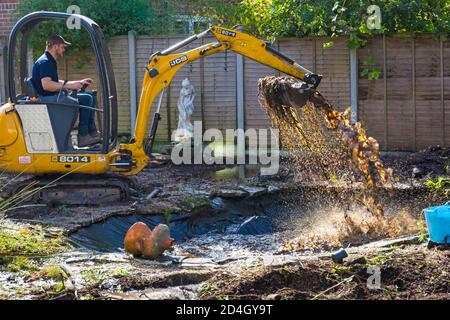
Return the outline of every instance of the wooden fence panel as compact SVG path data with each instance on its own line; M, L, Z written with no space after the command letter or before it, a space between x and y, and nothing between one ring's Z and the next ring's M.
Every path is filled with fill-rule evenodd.
M387 112L387 124L388 142L387 149L401 151L414 149L414 115L413 96L412 92L413 88L413 84L412 47L412 41L410 38L398 37L391 38L389 36L386 40L386 72Z
M350 107L350 70L348 42L347 38L320 38L315 41L316 47L315 51L316 69L316 73L324 75L319 88L320 91L338 110L342 111ZM335 43L330 47L324 47L324 43L329 41L333 41Z
M245 122L244 120L245 129L265 129L269 127L269 122L268 117L263 108L260 104L258 98L258 81L259 79L269 75L280 75L277 71L246 58L244 58L244 106ZM248 141L250 147L254 147L255 141Z
M169 47L172 42L168 37L158 37L140 36L136 38L136 70L137 98L139 103L142 90L142 83L148 62L150 57L154 52L161 51ZM164 95L160 112L161 118L156 135L156 140L168 141L168 133L170 130L168 122L168 91ZM149 132L154 113L156 110L159 100L159 96L158 95L152 105L152 106L148 121L147 130Z
M283 38L277 41L279 51L291 58L297 62L304 67L314 72L315 66L315 39L309 39L287 38Z
M187 77L194 86L196 93L194 101L194 110L191 121L204 121L203 128L214 128L223 129L236 127L236 98L235 94L236 82L236 59L233 53L220 53L213 56L192 62L181 69L174 77L170 86L166 91L163 101L161 112L162 119L158 128L157 139L163 141L168 141L173 131L178 127L178 109L177 105L183 80ZM186 38L182 36L162 38L139 37L137 43L137 66L147 65L150 53L162 50ZM182 49L187 51L202 44L202 42L195 42ZM152 110L151 120L157 104L155 100ZM211 42L213 38L204 38L203 43ZM138 81L138 93L142 88L142 84ZM142 79L143 75L138 73L137 77Z
M130 116L131 112L130 105L130 88L129 84L130 80L129 67L128 42L127 36L120 36L115 38L114 47L110 42L110 51L112 63L114 67L114 73L117 91L118 107L118 132L130 132L131 124Z
M387 116L384 106L384 85L383 78L384 74L383 65L383 42L381 37L375 37L370 40L365 47L358 49L358 70L361 71L365 66L365 62L368 57L372 57L375 63L373 67L380 69L382 73L379 79L373 80L368 80L367 77L363 77L359 76L358 83L358 104L360 119L361 122L366 129L368 135L376 138L379 143L382 150L386 150L386 140L385 131L386 133L385 123Z
M445 41L443 44L443 74L444 96L445 118L445 144L448 148L450 145L450 41Z
M237 127L236 112L237 101L236 94L236 55L232 52L222 52L202 59L198 63L203 63L203 74L204 118L203 129L214 128L221 129L224 133L224 129L234 129ZM214 38L203 38L204 43L214 42ZM200 96L196 99L200 100Z
M359 79L359 107L362 122L368 128L368 133L379 140L384 150L395 151L410 151L419 150L435 144L449 145L449 136L450 122L448 118L450 112L448 105L450 85L448 83L450 69L445 62L450 53L449 41L442 42L442 49L439 41L434 39L430 36L421 36L414 40L408 36L396 36L386 37L386 52L383 51L383 36L378 36L370 39L367 46L359 50L359 66L362 71L364 61L369 55L375 59L375 66L382 70L382 74L378 80ZM386 64L386 77L383 69Z
M421 37L416 40L416 58L415 62L416 74L416 95L417 127L416 134L417 148L422 149L433 144L442 144L443 127L442 106L440 90L441 77L440 76L440 50L439 42L430 38Z

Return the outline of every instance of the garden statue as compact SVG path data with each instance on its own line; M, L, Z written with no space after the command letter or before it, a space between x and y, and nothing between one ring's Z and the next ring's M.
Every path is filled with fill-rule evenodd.
M173 245L175 241L174 239L170 237L170 231L168 226L164 224L160 224L153 229L153 232L144 222L137 222L130 227L124 239L124 247L125 251L134 255L135 256L142 256L150 258L155 258L161 255L166 250L170 249Z
M179 98L177 106L178 106L179 116L177 132L176 131L175 140L177 142L186 141L190 141L193 135L193 126L190 120L190 117L194 110L193 102L195 97L195 92L194 87L191 83L187 77L182 82L182 87Z

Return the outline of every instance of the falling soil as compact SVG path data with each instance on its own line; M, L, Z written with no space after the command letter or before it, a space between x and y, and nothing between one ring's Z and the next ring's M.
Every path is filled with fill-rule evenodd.
M359 122L352 124L350 120L350 108L343 112L338 111L317 91L306 88L303 82L289 77L277 77L271 76L260 79L259 84L260 102L270 118L273 125L280 129L280 140L283 147L288 149L295 155L292 160L294 167L303 168L308 168L308 177L302 176L302 182L309 178L314 183L326 182L331 183L339 182L348 185L356 183L362 184L362 193L356 194L348 201L360 203L370 212L372 216L360 215L356 216L344 211L341 215L340 225L335 228L334 234L329 235L315 232L304 243L318 243L319 239L335 242L351 237L358 237L371 235L380 236L398 235L398 230L403 230L403 220L384 216L384 211L377 192L378 188L392 188L392 169L385 168L379 157L379 143L373 138L367 136L366 131ZM308 98L305 103L305 94Z
M280 251L285 252L315 249L321 249L332 250L341 246L352 246L364 244L368 241L373 241L388 238L398 237L403 235L416 234L419 230L419 225L417 219L406 209L396 213L387 215L380 219L374 216L362 208L346 211L337 208L333 210L313 212L296 223L297 235L301 234L292 240L285 242Z

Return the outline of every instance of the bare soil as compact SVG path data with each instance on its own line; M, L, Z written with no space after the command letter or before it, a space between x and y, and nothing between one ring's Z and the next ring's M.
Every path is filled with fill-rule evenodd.
M390 252L351 256L341 265L328 260L321 260L301 263L296 265L273 268L263 268L253 273L241 273L239 277L224 275L216 276L208 280L204 290L200 293L200 297L206 299L332 299L450 299L450 251L428 250L425 245L409 245L396 248ZM379 266L381 274L381 287L377 289L369 289L367 283L371 274L367 272L369 266Z

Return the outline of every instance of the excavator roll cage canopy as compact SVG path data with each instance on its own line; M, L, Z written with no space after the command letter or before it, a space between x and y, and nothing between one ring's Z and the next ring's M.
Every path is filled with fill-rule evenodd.
M103 141L107 141L110 143L103 143L101 153L106 154L117 144L117 122L118 116L117 107L117 96L113 69L110 55L103 32L97 24L92 20L82 15L54 12L41 11L28 14L19 20L14 26L10 34L8 46L8 60L7 73L8 93L10 101L16 104L22 102L23 95L16 93L15 70L16 45L21 34L19 48L19 77L22 93L28 92L25 79L29 76L27 61L28 46L31 34L33 30L39 23L50 20L61 20L66 21L74 18L79 20L82 27L88 34L90 38L93 51L95 55L97 64L99 77L102 106L99 106L103 113L102 124Z

